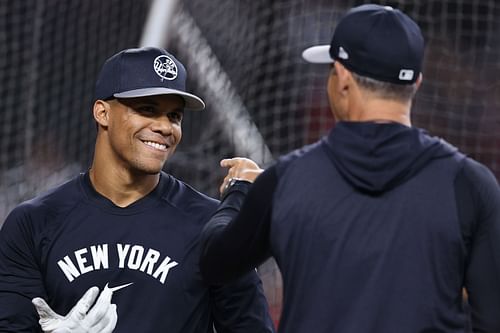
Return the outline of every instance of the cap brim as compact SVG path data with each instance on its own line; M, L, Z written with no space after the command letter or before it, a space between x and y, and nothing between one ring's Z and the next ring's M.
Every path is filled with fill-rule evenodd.
M304 50L302 54L303 59L311 63L333 63L334 61L331 57L329 52L330 48L330 45L320 45L316 46L310 47Z
M113 97L120 98L130 98L150 96L161 95L177 95L184 99L185 103L185 108L191 110L196 111L205 109L205 104L202 99L192 94L179 90L160 87L156 88L148 88L132 90L120 93L113 94Z

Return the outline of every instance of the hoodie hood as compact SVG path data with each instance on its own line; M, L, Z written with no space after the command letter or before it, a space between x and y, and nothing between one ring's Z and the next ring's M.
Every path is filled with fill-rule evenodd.
M338 122L325 139L328 154L342 176L354 187L364 192L377 193L387 191L406 181L410 178L433 159L450 156L456 153L457 149L439 138L429 136L425 130L394 123L354 122Z

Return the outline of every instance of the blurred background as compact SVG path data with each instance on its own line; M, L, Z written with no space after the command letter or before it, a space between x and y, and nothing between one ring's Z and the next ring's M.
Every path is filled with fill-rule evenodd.
M165 170L211 196L218 197L218 187L224 175L218 164L220 159L237 155L251 157L264 166L271 164L279 155L314 141L327 133L334 123L329 110L325 89L328 71L327 65L310 65L301 59L302 49L318 43L329 43L336 22L349 7L368 2L351 0L326 1L322 0L188 0L0 0L0 225L14 206L86 170L91 162L96 129L91 113L95 78L102 64L107 58L121 49L147 45L164 46L181 60L188 69L188 88L206 101L207 109L200 113L186 113L183 125L183 140L173 158L166 163ZM500 178L500 34L499 28L500 2L493 0L441 0L401 1L372 1L401 9L418 22L422 29L427 44L424 68L424 81L413 106L413 125L426 128L431 134L443 138L486 165ZM270 260L259 269L275 322L279 321L282 290L281 278L274 262Z

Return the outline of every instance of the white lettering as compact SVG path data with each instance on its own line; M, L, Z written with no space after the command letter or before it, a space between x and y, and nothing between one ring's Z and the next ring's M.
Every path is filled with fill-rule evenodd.
M159 259L160 257L160 252L153 249L149 249L145 256L144 260L140 268L140 269L143 273L147 267L147 274L152 275L153 270L154 266Z
M102 268L107 269L109 268L108 257L108 244L104 244L101 246L99 245L90 247L93 260L93 265L96 270Z
M74 252L81 274L83 274L91 271L94 269L92 265L86 266L85 267L85 263L87 263L87 259L81 256L88 252L86 248L84 248Z
M169 273L172 268L179 264L168 256L163 256L160 251L150 248L146 248L142 245L124 244L117 243L116 246L118 258L118 262L112 260L110 263L109 252L109 244L100 244L94 245L74 251L74 258L67 255L56 263L60 268L70 283L80 276L86 273L97 270L105 269L117 267L122 269L139 270L153 277L163 284L165 284Z
M71 282L77 277L81 274L80 273L73 263L69 257L70 256L66 256L62 259L64 259L64 261L59 259L58 264L61 269L66 276L69 281L70 282Z
M130 247L130 245L128 244L123 245L118 243L117 246L118 253L119 259L119 268L124 268L125 259L127 254Z
M157 269L153 275L153 277L158 279L158 278L161 273L160 283L164 284L168 273L171 268L176 266L178 263L174 261L170 262L170 257L167 256Z
M128 263L128 267L135 270L139 269L140 265L141 265L142 257L144 252L144 248L143 247L138 245L134 245L131 250L130 253Z

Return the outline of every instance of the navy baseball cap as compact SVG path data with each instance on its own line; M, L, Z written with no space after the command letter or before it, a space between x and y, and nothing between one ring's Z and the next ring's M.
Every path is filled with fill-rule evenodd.
M420 28L411 18L399 10L391 7L372 4L367 4L350 9L340 20L336 28L330 45L320 45L311 47L305 50L302 55L305 60L312 63L331 63L338 60L349 70L355 73L381 81L399 84L411 84L415 83L421 72L424 53L424 40Z
M182 63L164 49L153 47L143 47L123 50L109 58L104 64L98 76L95 88L95 99L105 100L115 98L129 98L169 94L177 95L184 99L186 109L195 110L200 110L204 109L205 105L202 99L190 93L186 92L185 86L187 74L185 68Z

